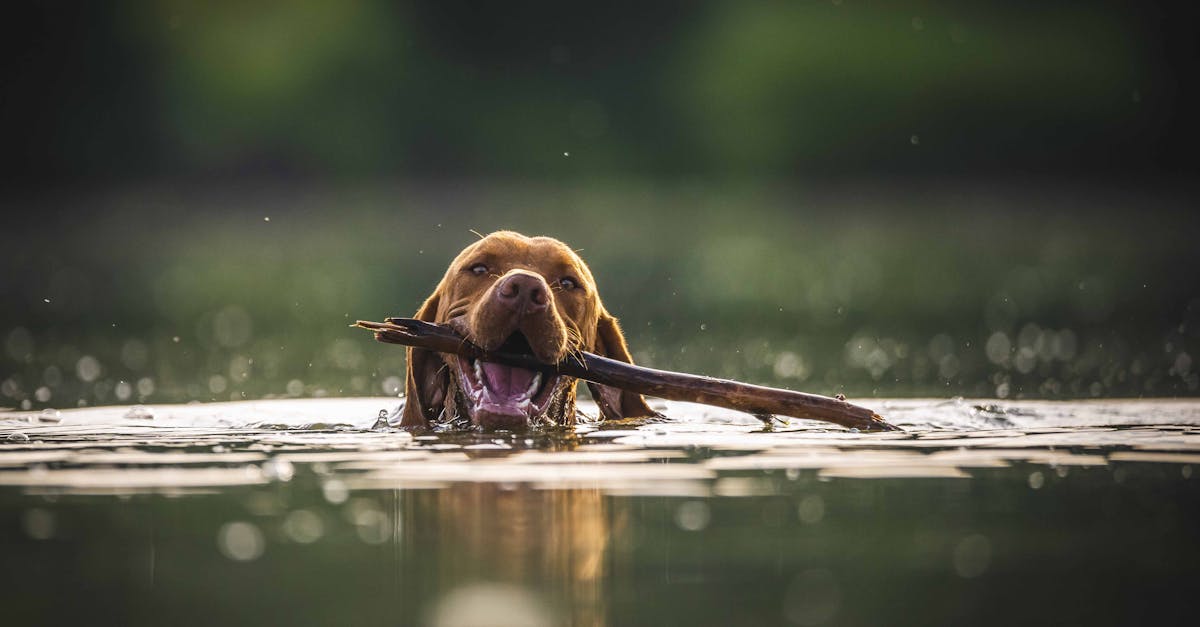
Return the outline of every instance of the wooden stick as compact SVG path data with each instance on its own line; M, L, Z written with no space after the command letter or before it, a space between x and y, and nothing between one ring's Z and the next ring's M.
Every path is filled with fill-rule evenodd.
M358 320L353 326L372 331L378 341L399 344L535 370L557 373L642 394L672 400L702 403L745 412L761 417L779 415L824 421L865 431L899 431L871 410L840 399L702 376L658 370L625 363L583 351L570 355L557 365L544 364L531 355L489 352L468 341L449 328L409 318L388 318L385 323Z

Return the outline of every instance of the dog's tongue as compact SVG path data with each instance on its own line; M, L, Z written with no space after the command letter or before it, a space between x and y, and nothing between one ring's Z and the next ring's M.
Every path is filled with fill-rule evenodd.
M536 373L526 369L489 362L482 362L481 365L486 381L484 382L496 401L518 401L529 397L527 393Z

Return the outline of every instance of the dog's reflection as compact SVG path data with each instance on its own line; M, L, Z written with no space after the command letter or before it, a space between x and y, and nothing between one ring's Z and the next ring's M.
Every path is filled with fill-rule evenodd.
M431 494L436 517L440 580L438 588L445 591L460 586L466 581L491 581L522 585L550 603L554 611L574 625L605 624L604 591L615 536L619 538L628 516L623 512L614 513L604 495L597 489L540 489L524 484L518 485L484 482L456 484Z

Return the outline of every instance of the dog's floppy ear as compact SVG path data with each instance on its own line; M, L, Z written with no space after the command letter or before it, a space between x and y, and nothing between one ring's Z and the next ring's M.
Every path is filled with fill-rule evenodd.
M444 363L435 352L409 347L406 351L406 372L405 399L401 423L401 427L417 427L424 426L438 417L444 402L449 383L447 370L443 368ZM441 285L427 300L413 317L426 322L435 322L440 299Z
M649 407L641 395L612 387L589 382L588 387L604 418L609 419L655 416L660 415ZM608 358L632 364L632 359L616 318L602 309L598 320L594 345L592 352Z

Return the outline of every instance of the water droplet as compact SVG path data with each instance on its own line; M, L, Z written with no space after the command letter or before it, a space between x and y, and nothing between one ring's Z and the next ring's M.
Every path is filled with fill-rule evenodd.
M149 377L144 377L138 380L136 387L139 396L144 397L149 396L154 393L156 387L153 379Z
M251 561L261 556L265 548L264 536L257 526L249 522L235 521L223 525L218 532L218 546L220 550L227 558L237 561Z
M291 379L286 386L286 391L289 396L298 396L302 394L304 385L302 381L298 379Z
M219 394L223 392L227 389L227 381L224 376L217 374L209 377L208 385L210 392L214 394Z
M336 479L331 479L322 483L322 494L326 501L332 504L340 504L346 502L349 496L349 490L343 481Z
M52 388L57 387L62 384L62 374L60 369L56 366L51 365L46 368L43 374L43 379L46 385Z
M360 540L368 544L381 544L389 538L392 532L392 525L387 515L368 502L360 501L350 514L351 520L356 527L356 532Z
M132 394L133 389L131 384L125 381L119 381L116 386L114 391L115 395L119 401L127 401Z
M94 381L100 376L102 369L100 363L95 357L89 355L85 355L78 360L76 364L76 373L81 381L88 382Z
M124 415L124 419L135 420L154 420L154 415L151 409L143 405L133 405Z
M139 371L146 367L150 355L149 348L144 342L136 339L130 339L123 344L120 353L120 362L132 371Z
M1039 471L1035 471L1029 474L1027 481L1031 489L1037 490L1043 487L1045 480L1043 473Z
M284 482L290 481L293 477L295 472L294 465L285 459L275 458L262 463L262 470L264 475L268 480Z
M377 415L377 419L372 427L372 430L386 430L390 428L388 420L389 413L387 409L380 409Z
M808 495L802 499L797 508L798 517L802 523L811 525L820 522L823 518L825 511L824 503L822 497L818 495Z
M399 376L390 376L381 381L381 386L384 393L390 395L396 395L400 393L403 388L404 382Z
M707 527L711 519L711 514L709 506L704 501L687 501L676 507L675 518L676 524L682 529L688 531L699 531Z
M7 436L6 440L9 442L18 443L24 443L29 442L30 438L27 434L20 432L13 432Z
M324 533L324 523L320 516L312 511L304 509L298 509L288 514L282 525L282 529L287 537L298 543L309 544L319 539Z
M39 421L44 422L57 423L61 421L61 413L59 410L51 408L46 408L41 411L38 417Z
M1007 334L1002 331L998 331L990 335L985 345L985 352L989 361L998 365L1006 363L1008 360L1012 351L1012 344Z

